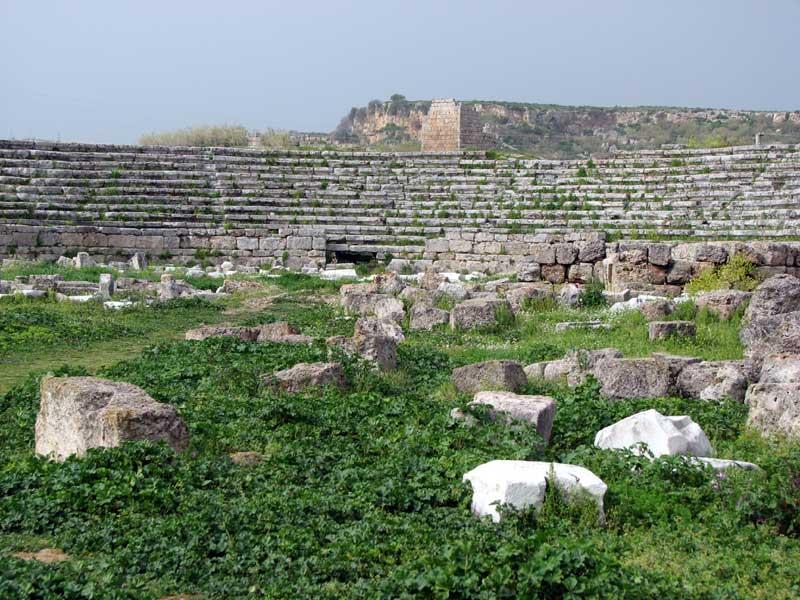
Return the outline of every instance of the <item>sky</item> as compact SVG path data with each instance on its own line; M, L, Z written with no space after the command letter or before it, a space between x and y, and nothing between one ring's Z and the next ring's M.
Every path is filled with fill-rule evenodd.
M413 100L440 97L603 106L626 105L664 105L776 110L800 110L800 0L481 0L439 1L237 0L0 0L0 138L39 138L89 142L134 143L142 133L207 124L241 124L256 130L271 128L330 132L351 108L398 92Z

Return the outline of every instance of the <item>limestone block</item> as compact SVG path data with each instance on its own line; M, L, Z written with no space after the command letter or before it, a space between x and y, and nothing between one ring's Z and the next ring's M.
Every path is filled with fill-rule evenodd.
M544 503L546 490L552 486L556 486L568 502L586 496L597 502L600 522L604 521L603 500L607 487L605 483L590 471L580 466L556 463L504 460L495 460L483 464L463 475L463 481L471 483L473 491L471 510L478 516L490 516L495 523L501 521L501 515L498 509L504 505L518 509L532 508L539 511ZM556 481L549 481L552 476Z
M423 302L424 303L415 303L411 309L409 326L411 330L430 330L438 326L449 324L450 318L450 313L445 310L436 308Z
M483 362L467 365L453 370L451 379L457 390L464 393L475 393L488 390L499 390L515 392L519 392L522 386L528 382L521 364L515 361L505 360L491 360Z
M558 264L543 264L541 267L542 278L546 281L555 284L559 284L565 282L565 269L564 265Z
M508 422L516 420L525 421L535 426L539 434L546 440L550 439L556 407L556 401L550 396L532 396L515 394L511 392L495 391L483 391L476 394L469 406L486 405L491 407L491 413L495 419L502 419Z
M475 298L463 302L457 305L452 309L450 323L452 329L472 329L492 326L497 324L498 313L504 309L511 314L511 308L507 300L503 299L485 298Z
M345 375L341 364L334 362L321 362L317 363L300 363L288 369L276 372L273 376L266 378L267 383L271 384L285 391L292 393L303 391L308 388L328 386L341 388L345 387Z
M83 456L89 448L116 447L126 441L137 440L164 441L177 451L184 450L188 445L189 436L187 428L172 406L156 402L143 390L131 384L90 377L45 377L41 384L41 401L35 429L36 453L61 461L72 455Z
M530 245L530 254L529 258L534 262L538 263L541 265L551 265L556 263L556 254L554 245L548 244L535 243Z
M655 457L667 455L711 456L713 450L707 437L699 425L688 416L665 416L655 410L651 409L634 414L599 431L596 435L594 442L595 446L606 449L631 449L639 454L642 450L639 445L644 444L649 452Z
M557 243L555 247L556 263L563 265L572 265L576 260L578 255L578 251L574 244L570 243Z
M670 388L669 367L663 362L652 359L639 359L605 358L597 362L594 370L594 374L602 385L601 394L612 399L639 398L655 398L667 396Z
M753 293L736 290L718 290L699 294L695 297L695 303L698 308L704 308L716 315L723 320L729 319L739 308L750 300Z

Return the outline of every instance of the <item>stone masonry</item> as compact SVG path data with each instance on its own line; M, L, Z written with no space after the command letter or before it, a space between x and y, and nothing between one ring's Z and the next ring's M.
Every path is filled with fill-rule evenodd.
M258 265L278 263L293 268L323 264L343 255L392 260L393 269L504 272L526 267L546 281L578 281L600 276L619 290L633 280L653 286L679 286L699 268L716 264L734 252L746 252L766 271L795 272L800 265L795 239L800 238L800 153L795 146L763 146L696 150L674 149L626 154L591 162L507 158L487 159L484 153L373 153L92 145L0 140L0 256L47 260L84 251L99 260L119 260L139 251L153 259L178 263L201 259ZM699 243L623 241L652 238L688 238Z
M421 143L423 152L456 152L467 148L484 149L493 147L490 139L484 134L480 118L476 110L470 105L458 102L452 99L434 99L421 129Z

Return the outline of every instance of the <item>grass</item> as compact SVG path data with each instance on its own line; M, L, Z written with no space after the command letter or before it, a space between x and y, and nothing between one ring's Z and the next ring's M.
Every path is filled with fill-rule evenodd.
M449 411L470 401L450 386L451 368L472 360L503 356L529 361L560 357L570 347L616 346L632 357L655 349L718 358L740 357L736 321L721 323L702 313L695 315L701 338L648 344L644 320L631 313L612 319L601 309L570 310L540 304L491 332L412 332L398 348L399 371L383 375L341 355L349 387L287 394L263 387L262 375L300 363L329 359L322 340L306 346L246 343L229 337L195 342L119 333L113 326L135 327L130 315L113 313L108 336L100 342L91 337L92 328L76 329L76 342L98 359L90 368L102 376L138 384L158 400L175 406L191 431L190 449L179 456L164 446L135 442L56 464L33 456L34 424L38 407L38 374L32 372L0 398L0 597L147 599L194 593L204 598L585 598L790 599L800 595L795 566L800 560L800 443L761 437L745 429L747 406L729 401L707 402L674 398L609 401L601 398L594 380L576 389L540 382L529 383L526 392L550 394L558 401L552 438L545 447L533 427L481 419L471 428L450 419ZM558 461L586 466L608 483L604 528L549 496L544 512L510 511L499 525L477 519L469 512L471 489L460 481L464 471L497 458ZM756 461L762 472L734 472L722 477L673 457L656 460L591 447L597 429L648 407L669 414L688 414L704 428L720 457ZM332 298L339 284L289 275L265 280L281 289L256 305L243 296L210 316L248 325L286 319L317 338L352 333L353 319L342 315ZM6 557L9 552L57 546L72 557L49 566ZM597 318L611 320L612 331L553 333L555 322ZM103 344L120 346L126 340L159 342L130 352L122 361L100 360ZM74 358L73 350L58 344L33 351L52 370ZM202 317L199 308L190 316L178 308L160 313L164 335ZM226 455L234 451L260 451L264 462L254 467L235 467ZM39 300L39 307L62 318L60 305ZM72 364L59 374L85 374L88 365Z
M410 343L443 350L459 364L495 359L514 359L526 364L563 357L569 350L580 348L593 349L611 347L617 348L627 357L647 357L652 351L701 357L708 360L741 359L743 351L738 336L741 312L729 321L721 321L705 310L689 315L680 313L673 316L694 319L697 325L697 336L693 338L671 338L654 342L648 340L647 322L639 311L627 311L618 315L611 315L603 309L570 309L547 303L540 303L523 312L517 319L518 324L491 333L481 332L453 332L443 327L430 333L411 332L408 338ZM559 322L601 320L612 325L610 330L570 330L560 333L555 333L555 324Z

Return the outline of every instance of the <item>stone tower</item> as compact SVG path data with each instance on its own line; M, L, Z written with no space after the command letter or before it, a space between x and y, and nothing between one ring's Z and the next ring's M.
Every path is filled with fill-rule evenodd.
M488 137L484 134L478 113L472 106L450 99L433 99L427 117L422 126L421 135L422 152L457 152L468 148L487 149L493 145Z

